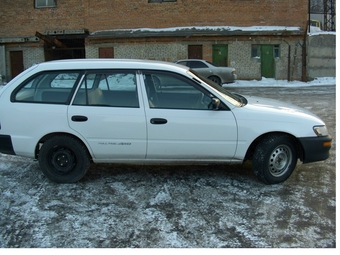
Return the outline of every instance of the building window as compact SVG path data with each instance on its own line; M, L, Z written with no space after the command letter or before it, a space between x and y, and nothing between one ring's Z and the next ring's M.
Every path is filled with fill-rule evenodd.
M177 2L177 0L148 0L148 3L155 3L170 2Z
M56 0L35 0L35 8L45 8L56 7L57 5Z
M260 58L261 54L260 47L260 45L252 45L251 50L251 57L254 58Z
M251 57L254 58L261 58L261 45L252 45L251 50ZM280 58L280 45L273 45L273 50L274 58Z
M279 45L274 45L274 56L275 58L279 58L280 56L280 49Z

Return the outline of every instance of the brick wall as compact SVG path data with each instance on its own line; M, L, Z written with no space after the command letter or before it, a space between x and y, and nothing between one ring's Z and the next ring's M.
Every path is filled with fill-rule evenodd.
M146 27L155 28L185 26L290 26L305 27L307 16L308 1L286 0L179 0L176 2L148 3L148 0L129 1L123 0L103 0L99 1L87 0L57 0L57 8L34 9L34 0L18 0L14 1L0 0L0 37L13 36L33 36L35 31L77 29L87 29L91 32L99 30L105 30L121 28L131 28Z
M261 79L261 60L257 58L252 58L251 53L252 44L279 45L280 51L280 57L275 59L275 79L287 79L288 75L288 44L277 38L266 37L252 38L244 36L243 37L209 38L183 39L171 40L171 38L153 38L146 41L144 39L116 40L113 42L98 39L88 42L86 46L86 58L99 58L99 48L113 47L114 51L114 58L124 58L147 59L159 60L171 62L188 58L188 45L193 45L198 44L202 45L203 60L212 61L212 46L215 44L228 44L228 58L229 66L235 67L237 71L238 79L243 79L247 80L256 79ZM293 38L288 41L291 47L291 61L290 72L292 80L301 78L301 47L297 42L301 41L297 38Z
M34 36L36 31L42 33L46 30L54 30L77 29L84 28L84 10L83 1L79 0L57 0L58 5L57 8L46 8L34 9L34 0L17 0L13 1L7 0L0 0L0 37L29 36Z
M158 28L185 26L292 26L304 28L307 17L308 1L284 0L177 0L177 2L151 3L146 0L130 1L122 0L57 0L57 8L34 9L34 0L0 0L0 37L19 37L34 36L36 31L43 33L48 30L88 29L90 33L95 31L125 28L128 29L141 27ZM95 58L99 56L99 47L113 47L115 58L143 58L170 61L187 58L187 49L188 45L198 44L202 45L204 59L212 61L212 44L228 44L230 66L236 67L239 79L260 79L261 67L259 60L250 58L250 51L253 40L248 38L242 40L238 37L220 38L214 38L210 37L197 38L142 38L138 39L128 38L123 39L103 38L99 41L91 40L86 44L86 58ZM20 47L24 52L24 68L28 67L35 63L44 61L43 41L36 44L21 43ZM269 40L270 44L281 44L281 58L275 60L277 79L287 79L287 46L280 37L276 37L274 42ZM298 53L295 63L290 69L296 79L300 77L301 63L301 53ZM8 78L10 73L8 60L8 56L5 56L6 71ZM16 48L11 44L5 44L6 53ZM257 44L268 43L267 38L265 41L257 40ZM294 47L294 39L289 42Z
M99 48L114 47L114 58L140 59L147 59L164 61L173 62L179 59L187 58L187 45L180 44L174 43L167 43L163 44L157 43L133 44L125 44L105 43L107 44L92 45L86 47L86 58L99 58Z
M20 46L16 45L7 46L5 51L6 57L6 59L10 60L10 51L23 51L24 69L26 69L34 65L35 64L40 63L45 61L44 52L44 48L36 44L32 44L30 45L25 45L25 47ZM2 73L3 77L3 81L11 79L10 74L11 72L10 67L10 63L9 60L5 66L6 73Z
M155 27L157 28L179 26L219 26L223 25L230 26L297 26L304 27L307 17L308 1L283 0L177 0L177 2L150 3L146 0L132 1L121 1L114 1L85 1L86 25L93 31L102 29L148 27Z

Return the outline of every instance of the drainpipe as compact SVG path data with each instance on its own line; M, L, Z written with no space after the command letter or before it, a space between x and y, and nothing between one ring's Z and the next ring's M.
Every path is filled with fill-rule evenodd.
M310 26L311 20L310 22L311 18L311 12L310 14L311 8L310 10L311 6L311 1L309 0L308 3L308 31L310 34Z
M304 33L304 37L302 47L302 77L301 77L303 82L307 82L307 36L308 24L306 24L306 28Z
M283 40L286 44L287 42L288 48L288 64L287 79L289 83L291 80L290 70L291 68L290 61L291 63L291 56L290 58L291 54L291 47L289 43L287 41Z
M5 45L0 45L0 75L1 76L0 80L0 84L4 83L6 80L6 58Z

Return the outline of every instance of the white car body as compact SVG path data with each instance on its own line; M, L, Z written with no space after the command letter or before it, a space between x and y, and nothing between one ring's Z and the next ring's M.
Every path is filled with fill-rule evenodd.
M231 162L241 163L246 159L251 147L267 134L274 133L286 134L295 139L299 151L298 156L304 163L327 159L331 141L324 123L321 119L304 109L274 100L247 96L243 104L222 93L223 89L208 85L202 77L193 76L187 67L169 63L143 60L93 60L85 59L78 60L53 61L35 65L16 77L0 91L0 144L0 152L32 158L39 158L39 150L48 139L58 134L67 135L81 141L85 146L93 163L111 162L130 163L202 163ZM132 80L136 85L138 107L111 107L104 105L75 105L76 95L81 90L80 83L84 84L84 72L78 70L84 70L90 73L99 70L127 70L136 77ZM204 90L206 95L219 101L225 108L207 109L185 109L159 108L151 106L149 94L144 83L147 71L154 72L165 72L185 80ZM48 103L19 101L29 92L19 87L33 76L56 70L77 70L81 73L67 103ZM316 141L319 151L309 153L303 139ZM321 127L326 131L318 135L312 128ZM108 82L108 76L98 82ZM320 146L320 141L328 145ZM168 94L164 89L162 95ZM64 179L57 182L68 182Z

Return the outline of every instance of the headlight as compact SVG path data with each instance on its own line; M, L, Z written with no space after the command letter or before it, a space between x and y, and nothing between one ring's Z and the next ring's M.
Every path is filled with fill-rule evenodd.
M319 136L326 136L328 135L328 131L326 126L325 125L323 126L314 126L313 129L316 135Z

